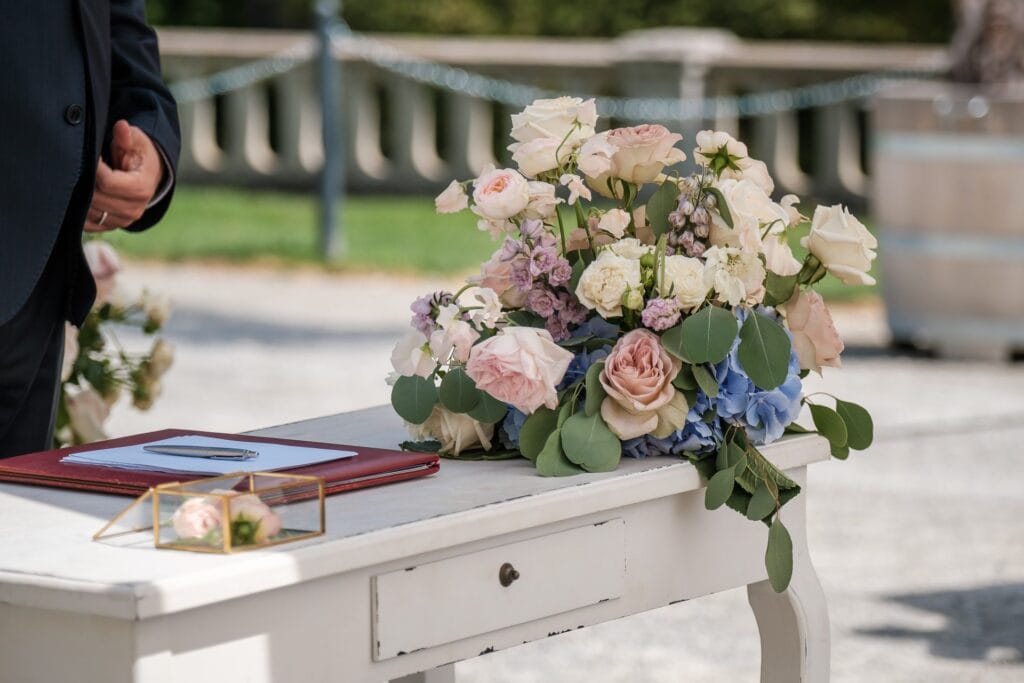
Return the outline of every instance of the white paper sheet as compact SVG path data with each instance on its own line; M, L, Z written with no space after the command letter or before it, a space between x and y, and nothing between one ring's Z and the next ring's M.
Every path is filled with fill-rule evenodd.
M184 435L175 437L127 446L69 454L62 458L62 462L103 466L137 470L206 475L213 475L237 472L272 471L346 458L356 455L354 451L302 447L271 443L244 441L197 435ZM260 455L246 460L220 460L205 458L151 453L143 450L143 445L168 445L213 446L256 450Z

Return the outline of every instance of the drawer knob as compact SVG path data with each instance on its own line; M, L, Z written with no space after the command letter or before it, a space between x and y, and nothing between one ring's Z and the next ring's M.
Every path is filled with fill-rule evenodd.
M499 570L499 582L504 587L508 587L515 581L520 578L520 573L509 563L504 563Z

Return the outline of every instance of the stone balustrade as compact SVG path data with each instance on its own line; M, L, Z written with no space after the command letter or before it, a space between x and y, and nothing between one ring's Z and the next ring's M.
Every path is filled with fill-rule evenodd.
M404 53L496 78L562 92L632 97L687 98L751 93L835 80L862 73L901 68L943 68L948 57L942 47L740 40L730 33L715 30L659 29L628 34L616 40L375 35L378 40ZM347 188L355 192L422 192L438 190L452 177L473 177L488 163L508 163L506 145L511 110L502 105L432 88L401 77L360 59L353 50L337 48L334 55L342 64L342 96ZM180 104L184 139L180 177L189 182L301 188L312 187L323 159L314 66L308 62L278 77L206 100ZM743 120L661 122L685 134L689 148L693 133L706 126L730 130L749 142L752 155L766 160L782 191L862 205L867 194L868 127L864 101L850 101L813 110L791 111ZM304 32L164 28L159 31L165 76L169 82L201 76L269 56L314 37Z

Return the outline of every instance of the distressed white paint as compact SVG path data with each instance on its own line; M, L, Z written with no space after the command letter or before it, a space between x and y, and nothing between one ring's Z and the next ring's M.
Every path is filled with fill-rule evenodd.
M444 462L436 477L331 497L328 503L328 534L322 538L238 556L211 556L143 548L119 548L89 541L92 533L126 501L120 498L0 484L0 658L4 679L20 682L70 680L105 683L244 680L255 683L281 681L378 683L425 671L447 677L446 665L478 654L723 590L765 581L763 558L766 530L729 510L705 511L701 480L692 466L672 459L626 460L617 472L562 479L537 478L528 462ZM620 597L484 632L467 629L464 637L383 661L373 661L372 577L584 528L611 519L622 519L625 574ZM827 679L827 611L805 550L798 550L792 596L754 605L762 628L775 615L764 641L766 666L765 681ZM267 434L369 445L393 445L404 437L397 419L384 407L266 430ZM803 484L805 465L829 457L825 440L809 435L766 447L765 454ZM804 496L788 504L784 515L798 549L804 549ZM484 601L453 612L452 619L474 622L476 611L493 608ZM805 678L790 678L793 662L797 662Z

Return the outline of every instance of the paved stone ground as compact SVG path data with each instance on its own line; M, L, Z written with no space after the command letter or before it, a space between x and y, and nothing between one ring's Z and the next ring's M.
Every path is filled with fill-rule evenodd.
M829 372L817 386L869 407L877 423L876 445L868 452L812 468L809 501L811 550L831 605L834 681L1008 682L1024 680L1024 420L1024 364L995 365L935 360L888 351L883 316L877 304L837 308L837 323L848 342L844 372ZM124 280L130 286L146 286L172 296L177 306L166 332L179 351L163 397L152 412L143 414L122 406L109 423L114 435L176 425L221 430L251 429L385 402L389 349L406 324L408 304L417 293L448 283L393 279L381 275L345 276L221 267L128 264ZM757 681L759 644L743 591L732 591L459 664L460 679L477 683Z

